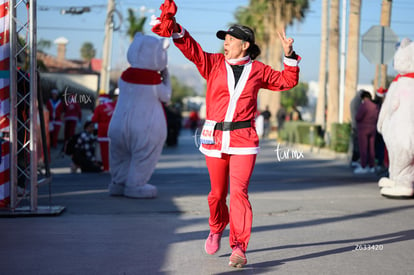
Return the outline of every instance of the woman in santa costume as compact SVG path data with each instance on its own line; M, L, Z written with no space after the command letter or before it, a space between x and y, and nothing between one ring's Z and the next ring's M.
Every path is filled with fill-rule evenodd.
M47 101L46 106L49 112L49 122L50 128L49 128L51 144L52 147L55 148L57 147L58 139L59 132L62 125L62 117L63 109L64 107L62 102L59 98L59 93L57 89L52 89L51 92L51 98Z
M283 71L277 71L255 59L260 53L260 49L255 43L255 37L253 31L246 26L234 25L226 31L218 31L216 35L219 39L224 40L224 54L220 53L215 54L204 52L200 45L172 18L174 23L172 37L177 48L191 61L195 64L200 73L207 80L206 103L206 120L202 130L200 151L204 154L210 177L211 189L208 198L210 213L209 223L210 233L205 243L205 251L209 254L214 254L219 250L221 237L226 226L230 223L230 232L229 239L232 250L229 265L235 267L243 267L247 262L245 253L250 239L252 223L252 212L251 205L248 199L248 188L259 148L259 140L255 128L254 121L257 110L257 99L258 93L261 88L277 91L289 90L298 84L299 70L298 65L300 58L292 49L293 38L286 38L285 33L279 34L285 54ZM226 198L230 184L230 208L226 204Z

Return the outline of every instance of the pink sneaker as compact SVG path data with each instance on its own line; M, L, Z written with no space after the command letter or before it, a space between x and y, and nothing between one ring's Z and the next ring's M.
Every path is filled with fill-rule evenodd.
M220 248L220 243L223 232L217 233L211 233L211 231L206 241L205 242L205 252L211 255L215 254Z
M247 263L247 259L246 258L245 253L239 246L235 246L233 249L233 251L230 257L229 266L235 267L237 268L241 268Z

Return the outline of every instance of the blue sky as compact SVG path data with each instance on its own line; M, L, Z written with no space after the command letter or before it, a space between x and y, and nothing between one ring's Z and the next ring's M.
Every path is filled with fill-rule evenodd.
M85 42L91 42L97 50L97 58L101 57L104 34L104 28L107 0L38 0L38 30L37 34L38 38L53 41L57 38L63 36L69 40L67 47L67 57L73 59L80 59L80 47ZM203 47L205 51L216 52L221 49L222 41L215 37L216 30L226 29L230 23L235 21L233 14L238 7L248 4L249 0L211 0L207 1L185 0L176 0L178 8L177 21L183 25ZM319 60L321 0L310 0L310 10L303 22L297 23L287 29L287 35L295 39L294 48L302 57L301 66L301 81L317 80L319 71ZM393 0L391 27L399 38L408 37L414 40L414 20L412 16L414 12L414 0ZM126 26L125 21L114 34L112 49L112 67L125 66L125 55L130 41L125 34ZM363 0L362 7L361 36L372 26L379 25L381 5L381 0ZM145 0L140 1L134 0L122 0L117 2L117 10L126 18L128 8L134 8L138 11L143 6L152 11L146 13L149 17L152 14L159 15L159 7L163 1ZM359 83L370 83L374 77L375 65L369 63L365 57L361 54ZM178 51L172 44L169 51L169 64L190 64ZM80 15L60 14L60 8L82 7L91 6L91 12ZM47 52L56 56L56 48L54 44ZM152 34L148 23L145 28L147 34ZM391 68L389 74L396 74Z

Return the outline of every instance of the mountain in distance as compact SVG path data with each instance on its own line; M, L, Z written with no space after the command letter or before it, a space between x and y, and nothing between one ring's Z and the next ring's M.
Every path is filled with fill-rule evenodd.
M169 73L177 78L182 84L190 87L194 89L197 95L201 95L204 94L205 90L205 83L206 83L205 79L201 77L195 65L191 63L189 64L182 64L178 65L172 64L169 65Z

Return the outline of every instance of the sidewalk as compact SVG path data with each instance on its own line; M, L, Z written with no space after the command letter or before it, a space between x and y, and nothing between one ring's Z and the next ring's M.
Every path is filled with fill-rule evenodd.
M203 251L204 241L208 234L208 216L207 195L209 191L209 178L203 157L194 146L191 134L184 129L177 148L166 148L150 182L158 187L159 197L152 200L139 200L108 196L106 188L110 180L110 174L70 174L68 158L53 160L52 205L64 205L66 209L61 215L52 217L0 218L1 249L0 254L0 274L10 275L103 274L138 274L343 274L414 274L413 258L414 246L414 200L392 200L380 196L375 175L354 176L345 159L310 152L296 146L279 148L290 152L289 159L278 159L276 141L263 141L251 182L249 193L254 215L252 235L247 253L248 263L244 269L236 269L226 266L231 252L228 243L228 227L224 234L220 251L212 257ZM48 188L43 186L40 190L39 205L49 205Z

